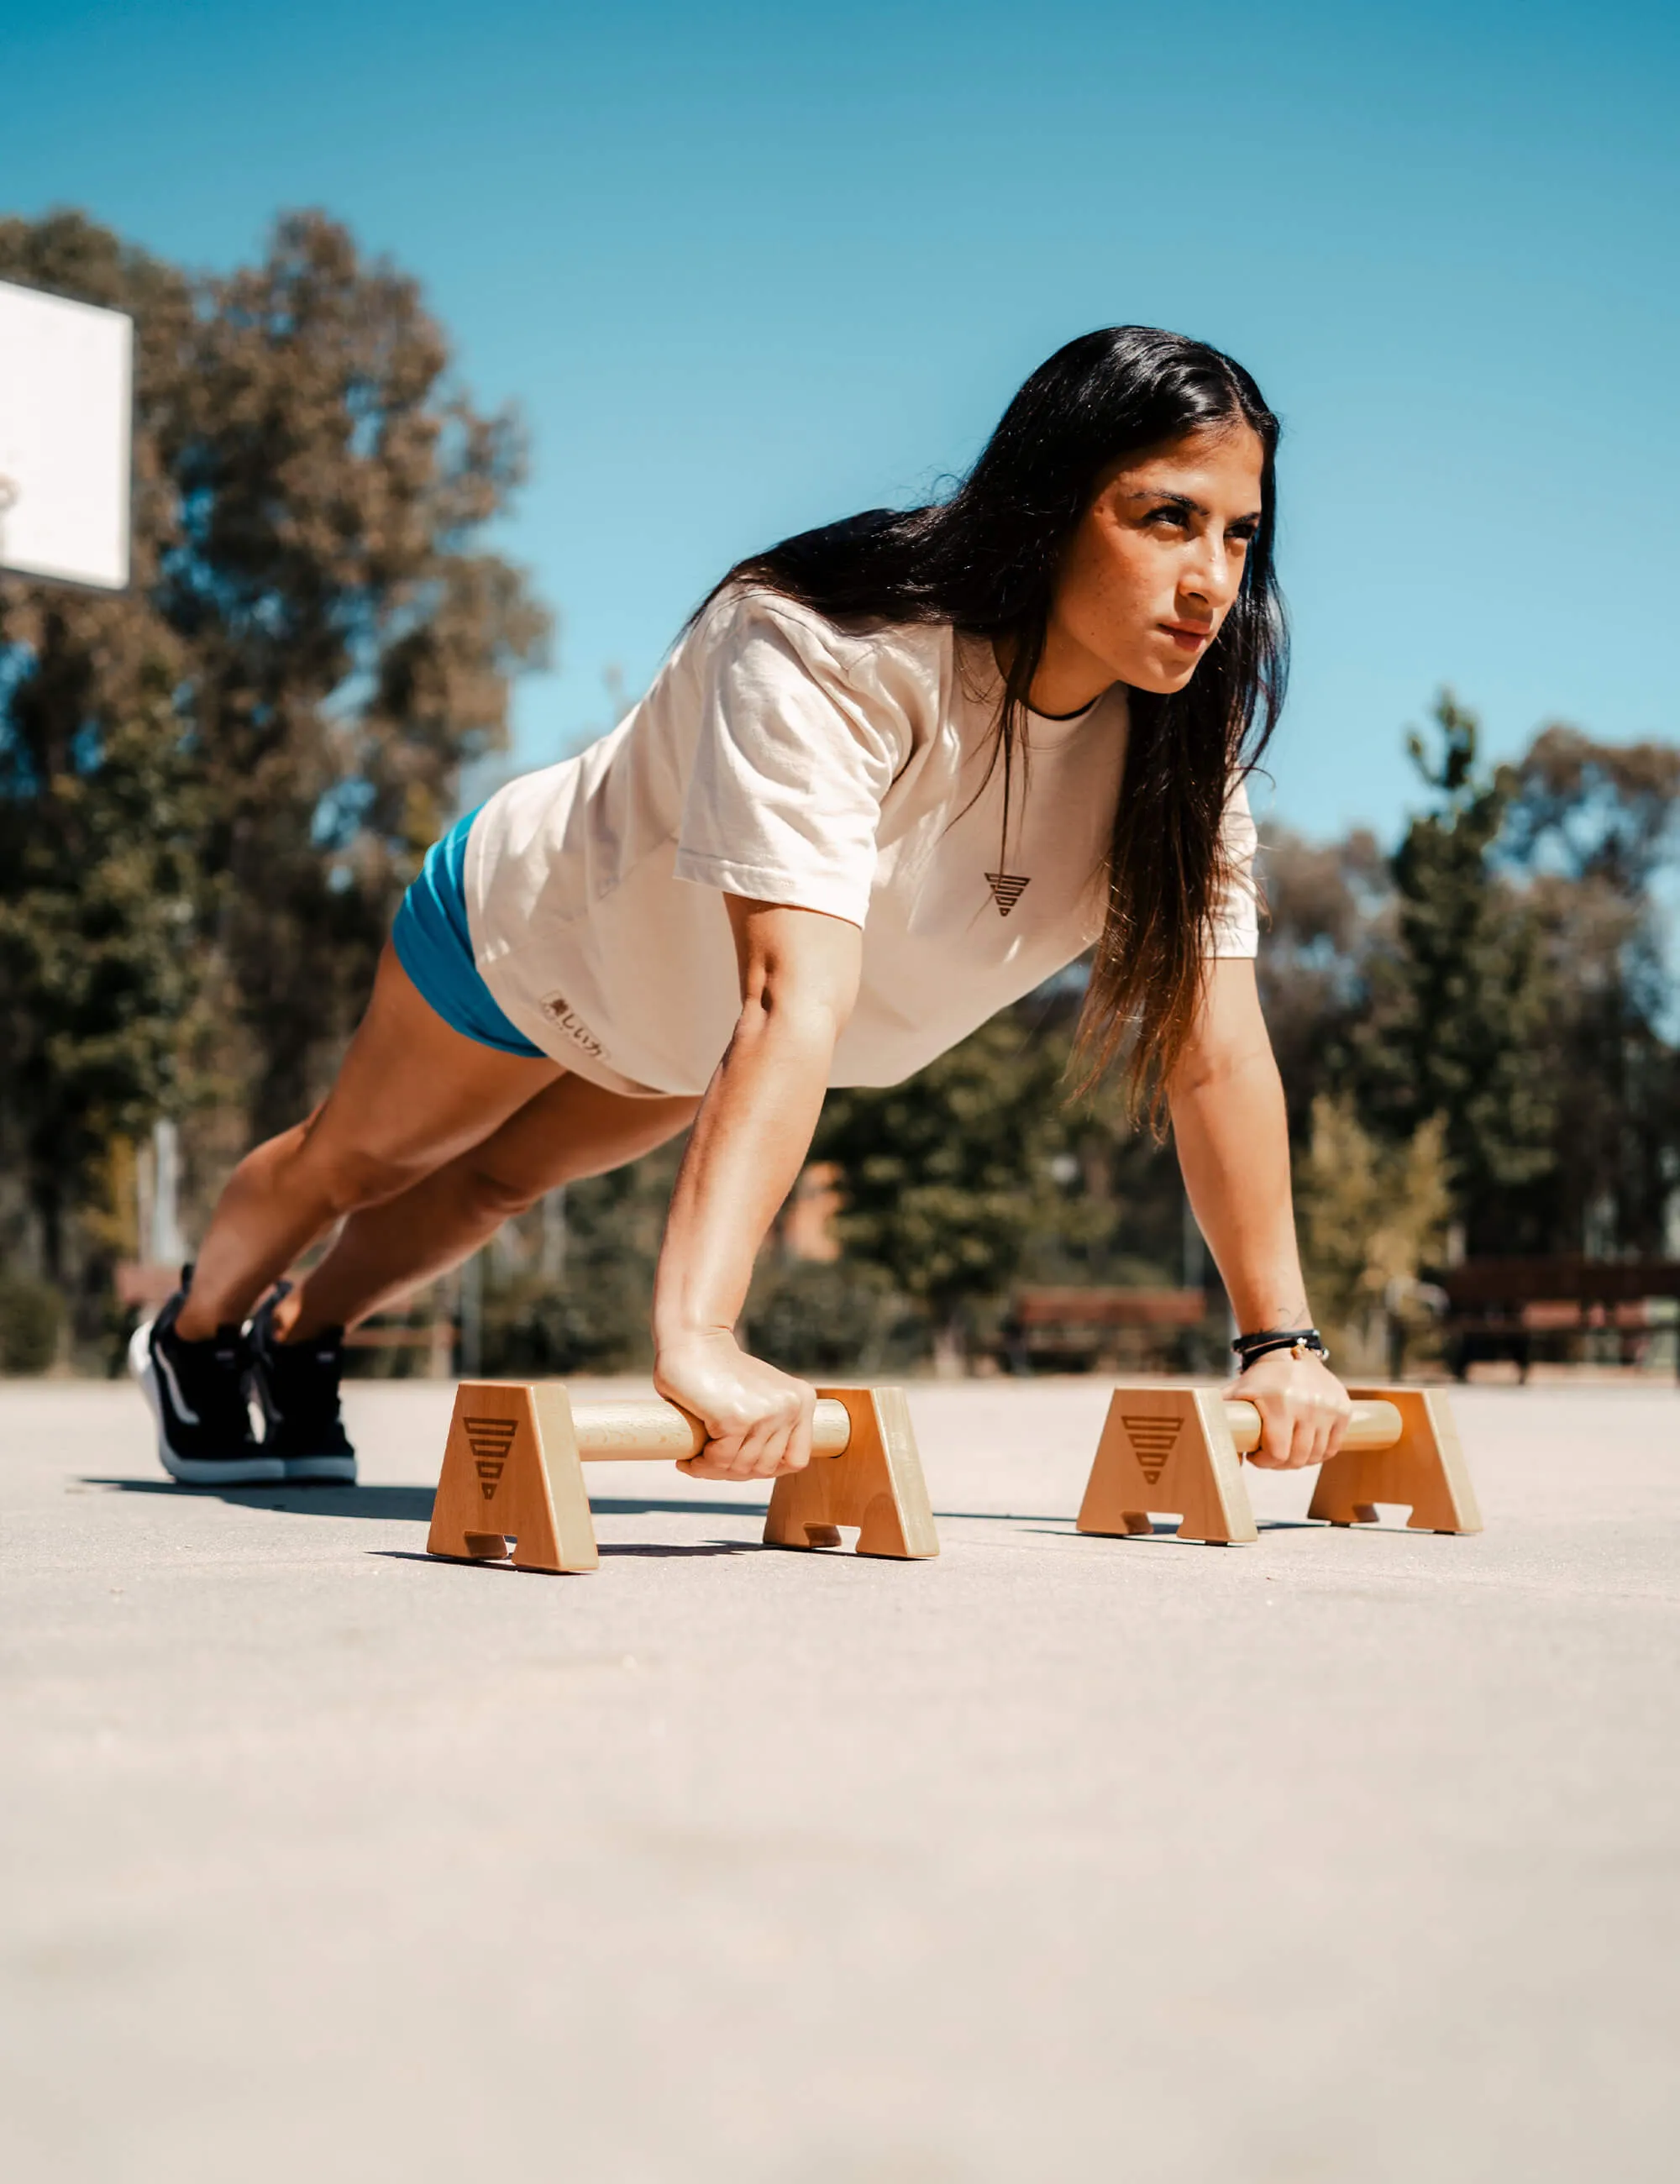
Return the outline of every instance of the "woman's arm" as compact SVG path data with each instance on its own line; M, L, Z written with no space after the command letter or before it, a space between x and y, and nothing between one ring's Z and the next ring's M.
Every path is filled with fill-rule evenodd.
M656 1386L703 1421L710 1436L704 1451L682 1467L698 1477L759 1479L802 1467L809 1460L814 1392L807 1384L743 1352L733 1334L763 1237L800 1173L819 1117L836 1042L856 1001L863 939L859 928L825 914L726 896L741 976L742 1011L729 1046L700 1106L673 1195L656 1279L654 1312Z
M1253 961L1225 957L1210 962L1200 1017L1167 1089L1179 1161L1193 1210L1215 1260L1242 1332L1311 1325L1295 1239L1286 1115L1282 1086L1259 1002ZM1316 1358L1297 1359L1285 1351L1265 1356L1237 1379L1234 1392L1255 1403L1263 1421L1263 1446L1252 1460L1271 1468L1295 1468L1322 1462L1339 1447L1350 1407L1343 1386Z

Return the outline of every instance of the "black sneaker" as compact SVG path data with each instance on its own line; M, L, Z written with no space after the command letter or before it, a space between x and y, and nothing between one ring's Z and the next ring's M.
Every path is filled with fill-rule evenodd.
M276 1484L286 1476L283 1462L256 1442L245 1387L251 1363L246 1336L236 1324L220 1327L214 1337L195 1342L182 1340L174 1327L186 1295L192 1269L183 1268L182 1287L171 1296L156 1319L136 1329L129 1345L129 1365L157 1419L159 1461L173 1479L192 1485Z
M253 1389L266 1422L263 1448L280 1457L286 1480L355 1483L357 1458L342 1424L339 1402L343 1329L335 1327L298 1344L280 1341L273 1326L274 1308L292 1286L282 1281L262 1302L250 1323L249 1341Z

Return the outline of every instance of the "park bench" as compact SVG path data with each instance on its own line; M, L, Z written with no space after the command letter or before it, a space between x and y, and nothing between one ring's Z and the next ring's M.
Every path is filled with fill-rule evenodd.
M1442 1323L1447 1362L1456 1378L1464 1379L1471 1363L1503 1358L1515 1362L1522 1379L1538 1357L1548 1354L1578 1358L1588 1338L1612 1337L1621 1363L1639 1362L1655 1331L1680 1323L1680 1262L1662 1261L1599 1261L1572 1254L1541 1256L1470 1259L1438 1276L1438 1286L1445 1299Z
M1151 1361L1175 1362L1176 1334L1202 1324L1209 1312L1209 1298L1202 1289L1149 1290L1109 1287L1024 1287L1016 1292L999 1329L994 1352L1009 1372L1024 1374L1037 1370L1112 1371Z

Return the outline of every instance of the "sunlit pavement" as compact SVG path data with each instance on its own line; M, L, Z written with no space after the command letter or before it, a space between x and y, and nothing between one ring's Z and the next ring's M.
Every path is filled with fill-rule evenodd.
M1460 1540L1305 1525L1308 1479L1251 1474L1263 1536L1243 1550L1078 1538L1071 1524L1104 1400L1094 1380L921 1386L911 1396L946 1552L914 1566L759 1549L757 1493L686 1480L668 1465L595 1470L601 1572L569 1580L430 1563L421 1552L449 1391L418 1384L354 1390L362 1487L193 1495L166 1485L126 1388L14 1383L0 1387L3 2051L0 2160L16 2180L527 2179L887 2184L1099 2178L1287 2184L1664 2178L1676 2174L1680 2053L1680 1399L1670 1389L1472 1390L1457 1400L1488 1532Z

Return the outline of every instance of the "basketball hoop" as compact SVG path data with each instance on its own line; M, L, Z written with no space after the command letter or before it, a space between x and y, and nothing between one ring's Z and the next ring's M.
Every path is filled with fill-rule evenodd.
M103 590L122 590L129 580L132 323L125 314L0 281L0 571Z

